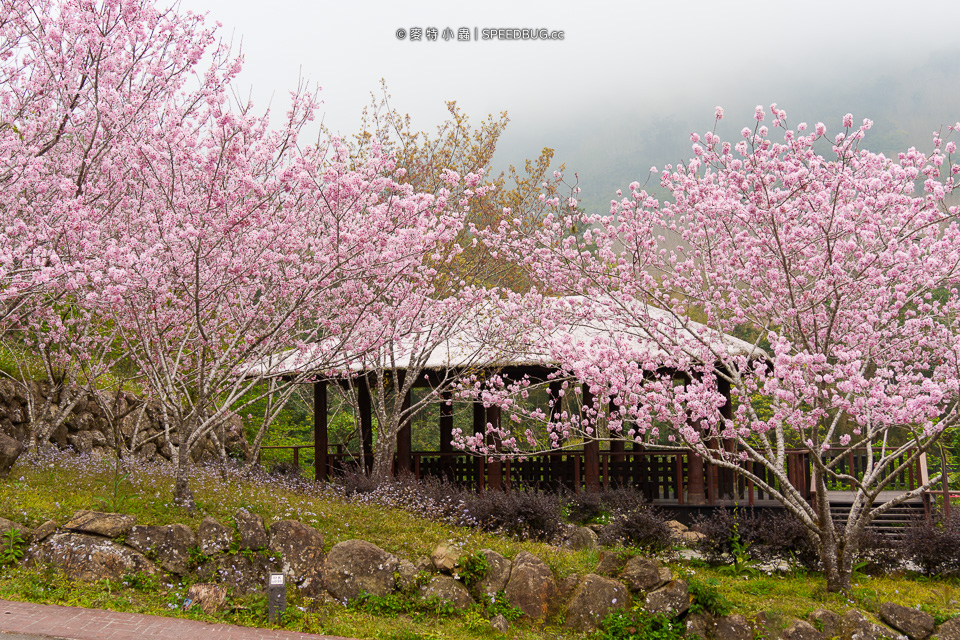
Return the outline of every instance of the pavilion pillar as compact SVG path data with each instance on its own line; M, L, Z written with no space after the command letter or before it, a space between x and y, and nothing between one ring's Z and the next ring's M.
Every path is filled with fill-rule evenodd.
M327 384L326 380L319 380L314 383L314 445L315 451L314 472L316 481L325 481L329 479L328 470L328 407Z
M444 479L451 481L453 480L454 461L452 456L454 449L452 444L453 434L453 420L452 391L441 391L440 420L439 418L440 438L441 468Z
M687 502L690 504L705 504L706 500L704 482L704 469L702 457L690 450L687 454Z
M551 482L558 487L563 486L567 486L565 479L573 479L573 473L564 474L565 466L571 461L568 455L566 462L561 456L562 451L558 451L550 457L550 468ZM550 408L550 421L555 424L561 420L562 408L562 382L558 380L554 380L549 383L549 396L552 400L553 404ZM559 445L564 445L563 439L557 441Z
M584 433L584 471L586 488L590 491L600 491L600 453L597 429L597 418L596 414L593 418L593 438L588 440ZM593 406L593 396L589 389L587 384L583 384L582 391L582 403L581 420L587 417L588 409Z
M503 487L503 465L500 460L496 459L488 461L487 466L488 483L490 488L496 490L501 490ZM492 405L486 409L487 423L491 424L494 429L499 429L501 421L501 407ZM487 444L495 446L498 451L500 448L499 436L492 433L487 435Z
M608 426L608 432L611 439L609 446L609 469L611 478L614 480L616 485L623 485L625 482L625 476L622 472L624 466L625 456L625 443L623 439L625 435L622 429L619 433L611 432ZM612 397L609 403L609 419L613 419L613 414L619 411L619 407L616 406Z
M480 435L482 438L486 431L486 411L482 402L477 401L473 403L473 429L474 435ZM479 456L474 456L474 463L475 486L478 493L482 493L485 487L485 461L483 457Z
M361 454L363 458L365 471L368 475L372 470L373 464L372 431L372 414L371 397L368 377L366 376L358 379L357 385L358 395L358 406L360 425L361 443Z
M411 472L412 444L411 425L411 419L409 415L405 415L399 428L396 438L397 462L395 471L395 475L404 475ZM401 407L401 411L405 414L408 414L411 404L412 388L404 394L404 396ZM401 392L405 384L405 372L399 372L397 383L397 393Z
M703 458L690 449L686 454L687 458L687 474L686 485L687 493L686 502L690 504L706 504L705 472ZM689 382L689 378L685 375L681 374L685 383Z
M718 376L716 377L718 390L723 396L725 400L724 404L720 409L720 414L723 419L728 420L732 419L733 413L730 382ZM722 479L721 498L725 494L731 498L737 497L736 485L737 479L733 470L727 469L721 469ZM735 453L737 449L737 442L735 438L724 438L722 441L724 450L728 453Z

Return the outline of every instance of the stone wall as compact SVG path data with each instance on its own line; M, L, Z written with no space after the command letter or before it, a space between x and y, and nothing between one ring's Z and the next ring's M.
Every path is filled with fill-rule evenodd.
M50 442L62 449L70 448L79 453L103 453L112 451L118 436L124 448L151 460L158 456L170 460L172 452L164 437L159 403L149 403L143 411L138 407L141 403L135 395L122 391L118 407L120 415L134 407L121 421L116 435L96 400L88 394L81 398L65 421L50 435ZM0 383L0 432L24 444L28 443L30 435L28 404L26 392L22 386L4 378ZM249 457L249 447L243 435L242 423L238 415L231 415L226 424L216 430L216 434L225 444L228 455L245 460ZM212 437L207 437L194 449L193 458L197 461L218 459L219 451ZM28 385L39 407L42 403L41 399L48 388L45 384L34 382ZM175 446L178 442L175 426L170 437Z
M510 560L487 548L474 553L485 557L486 571L467 582L464 578L466 551L451 541L441 541L429 558L400 558L364 540L345 540L326 550L319 530L294 520L282 520L267 527L260 516L240 509L229 526L206 517L196 531L186 525L138 526L130 515L80 511L63 525L50 521L25 534L30 542L23 560L26 565L51 564L76 580L129 579L133 576L189 576L188 601L210 613L224 609L227 596L264 591L269 572L284 572L289 588L299 589L305 597L333 599L344 604L364 593L380 596L398 594L406 598L439 599L460 610L502 593L527 620L538 622L559 613L564 627L575 632L593 631L608 614L638 606L651 614L661 614L685 629L685 637L719 640L752 640L757 637L805 640L871 638L960 640L960 616L936 627L933 616L916 609L890 603L881 604L876 619L852 609L842 615L820 608L805 620L769 620L761 613L750 619L738 614L716 617L702 610L691 614L692 597L685 582L653 558L602 552L594 572L558 580L544 560L523 550ZM509 626L503 615L491 619L491 626L502 632ZM18 525L0 518L0 534Z

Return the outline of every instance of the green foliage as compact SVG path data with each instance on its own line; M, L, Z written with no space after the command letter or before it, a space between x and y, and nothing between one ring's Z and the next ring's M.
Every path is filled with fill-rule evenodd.
M126 512L130 501L129 488L126 482L130 475L130 473L123 470L121 461L118 457L114 459L112 476L106 486L107 492L96 496L95 499L99 504L102 510L107 512L118 513Z
M385 596L378 596L362 591L361 594L349 602L348 608L381 617L394 618L402 614L410 615L415 618L421 617L425 614L433 614L439 618L453 615L455 611L454 605L437 597L432 597L423 599L396 594L389 594Z
M751 559L750 549L752 542L742 538L739 531L739 522L735 520L732 529L732 533L729 540L730 550L730 557L732 561L732 565L721 569L736 575L753 574L757 572L750 565Z
M715 578L709 578L702 580L691 577L687 580L689 594L694 597L690 609L690 613L706 612L716 616L726 616L731 612L733 605L719 589L720 582Z
M635 606L630 612L617 611L608 615L604 620L600 630L590 636L596 640L679 640L683 637L684 627L682 623L662 614L652 615Z
M147 574L139 572L124 575L122 580L124 585L141 592L148 592L159 591L160 587L160 574Z
M3 533L2 538L2 546L0 546L0 566L4 566L16 563L20 561L24 554L26 546L26 539L22 531L18 528L11 528Z
M389 594L385 596L377 596L363 591L359 596L349 602L349 607L353 609L366 612L377 616L392 617L402 614L413 612L413 601L398 594Z
M511 605L507 599L505 592L501 590L497 592L485 606L486 613L491 618L501 615L509 621L515 621L519 619L524 615L521 609Z
M197 567L209 561L211 557L203 552L199 545L188 548L188 565L191 569Z
M480 610L476 608L472 608L464 612L463 617L463 625L469 630L475 632L480 632L487 628L489 624L489 619L485 618Z
M464 582L468 588L472 588L476 584L485 577L489 569L487 558L481 552L476 552L460 558L457 562L457 573Z

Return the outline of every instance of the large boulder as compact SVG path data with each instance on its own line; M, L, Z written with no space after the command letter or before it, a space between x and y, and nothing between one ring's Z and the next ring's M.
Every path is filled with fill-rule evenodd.
M722 617L716 620L715 626L713 632L715 640L753 640L754 636L753 630L751 626L744 616L737 614Z
M323 546L323 538L320 532L312 527L294 520L282 520L271 525L269 529L269 550L281 555L283 571L308 597L315 597L322 591Z
M8 474L12 466L23 452L24 448L20 442L4 433L0 432L0 479L5 478Z
M609 577L616 577L620 575L630 557L627 553L612 551L601 551L596 574Z
M248 553L224 554L215 557L201 565L197 569L196 574L200 581L224 585L232 590L235 595L239 595L264 592L269 573L279 571L279 562L271 559L261 552Z
M405 593L409 593L416 588L419 574L419 569L409 561L401 559L396 574L396 580L398 589ZM322 584L322 566L321 571L320 581Z
M935 625L935 621L932 615L922 611L885 601L880 608L880 617L885 623L907 635L910 640L923 640L933 633Z
M65 529L79 533L94 534L110 538L120 537L126 535L134 525L136 521L136 516L85 510L81 510L76 512L70 520L64 525Z
M432 577L429 583L421 587L420 593L423 598L430 599L435 598L445 603L452 604L455 609L464 609L476 603L470 595L463 583L450 576L441 575Z
M214 519L210 517L205 517L201 522L198 528L197 537L198 542L201 552L206 555L212 556L225 551L229 548L233 539L233 534L232 530Z
M850 610L841 617L839 640L907 640L906 636L898 633L891 629L869 621L862 613L856 610Z
M363 591L378 596L384 596L392 593L395 587L394 573L399 567L399 560L393 555L368 542L360 540L348 540L339 543L330 550L324 563L323 576L325 586L332 596L344 603L355 598Z
M69 434L67 436L67 441L77 454L89 454L93 452L93 434L89 431L80 431L80 432Z
M620 575L631 591L651 591L661 586L670 580L669 572L664 576L661 565L653 560L640 556L636 556L628 561Z
M560 601L568 601L579 586L582 580L582 576L579 574L573 573L575 574L570 574L558 583L558 597Z
M56 522L52 520L48 520L40 525L33 531L32 538L33 542L41 542L57 531L58 527Z
M68 578L85 581L96 581L104 579L119 580L125 575L133 573L154 574L158 572L157 566L141 553L103 537L69 532L51 536L39 544L33 546L29 551L27 562L57 565Z
M250 512L245 509L239 509L235 515L235 520L240 538L240 548L253 550L266 548L269 542L264 522L261 516Z
M512 562L499 554L489 549L482 549L479 553L484 556L487 562L487 570L485 574L477 583L477 594L488 596L494 596L497 592L505 590L511 572Z
M824 635L808 622L801 620L795 620L789 624L783 632L781 637L785 640L824 640Z
M676 617L681 615L690 607L690 598L686 582L682 580L673 580L660 588L647 594L642 608L651 614L661 613Z
M825 637L830 638L837 636L840 631L840 616L835 612L821 608L816 610L809 614L808 621L822 632Z
M571 549L576 550L592 550L597 548L598 544L598 537L596 533L588 527L576 527L565 541L565 545Z
M438 571L449 575L453 573L462 554L461 548L452 541L445 541L438 544L430 556L434 568Z
M24 537L28 537L27 535L28 531L27 528L22 526L15 522L2 517L0 517L0 536L10 531L15 529L19 530Z
M551 570L542 560L526 551L521 551L513 560L509 579L506 586L505 591L508 602L513 606L519 608L524 614L533 619L540 620L545 618L557 595L558 590L556 582Z
M960 640L960 615L942 624L937 628L936 633L932 638L932 640Z
M146 556L159 562L161 567L165 570L178 575L186 575L189 571L190 558L189 553L190 549L196 546L196 538L191 528L183 524L175 524L163 526L142 526L138 525L131 528L125 539L126 544Z
M688 614L684 619L684 637L690 639L707 640L713 637L713 631L716 623L714 617L705 611Z
M626 587L619 581L594 574L588 574L576 589L568 606L564 626L577 631L590 631L599 627L604 618L611 613L618 610L628 610L631 602L630 594Z

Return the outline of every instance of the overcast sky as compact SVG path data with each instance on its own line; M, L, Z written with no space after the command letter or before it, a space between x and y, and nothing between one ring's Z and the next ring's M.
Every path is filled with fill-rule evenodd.
M710 129L715 105L725 106L730 133L750 123L754 105L777 102L795 122L824 120L833 131L846 111L878 120L878 145L928 144L930 130L960 120L960 38L960 2L923 2L908 10L905 3L888 1L725 2L689 1L668 3L581 1L452 3L415 1L405 3L271 0L182 0L181 8L208 13L246 57L240 86L251 91L256 104L281 109L300 76L322 87L323 119L331 130L347 135L357 131L361 110L385 78L396 109L411 114L417 127L428 130L445 118L444 101L454 99L475 122L489 114L508 110L511 121L497 157L498 164L519 163L548 145L571 171L580 171L586 192L607 192L630 173L687 157L689 131ZM541 41L473 40L484 28L524 28L563 31L563 40ZM435 27L441 35L436 41L410 41L409 31ZM467 27L471 41L443 40L442 31Z

